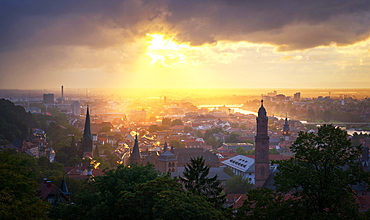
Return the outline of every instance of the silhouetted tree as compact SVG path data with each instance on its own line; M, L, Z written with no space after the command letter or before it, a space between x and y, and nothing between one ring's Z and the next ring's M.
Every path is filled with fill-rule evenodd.
M225 200L225 196L221 194L223 189L220 185L221 182L218 180L218 176L216 175L213 177L208 177L210 166L205 164L205 159L202 156L194 158L191 158L189 163L185 166L185 170L183 174L184 177L179 177L184 184L185 188L191 192L195 193L197 195L203 195L207 197L209 201L213 203L217 207L222 207Z

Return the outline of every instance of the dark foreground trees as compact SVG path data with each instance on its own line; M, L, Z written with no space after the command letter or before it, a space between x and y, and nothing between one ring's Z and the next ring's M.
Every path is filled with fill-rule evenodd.
M186 189L191 192L197 195L203 195L207 197L210 202L214 204L215 207L220 208L222 207L225 201L225 195L222 195L223 188L220 186L221 182L218 179L217 175L213 177L208 177L210 166L205 164L205 159L202 157L190 158L190 163L185 166L184 177L180 177L181 181L183 182Z
M76 220L81 219L130 219L134 220L157 219L225 219L225 214L224 210L216 209L206 196L195 194L189 191L185 191L177 178L173 179L168 175L159 175L152 165L131 165L130 167L120 166L117 169L106 172L106 175L97 177L87 184L84 191L76 198L74 205L68 204L55 209L51 217L56 218Z
M37 169L37 165L35 159L25 154L20 154L11 150L7 150L0 152L0 175L1 179L0 184L0 219L46 219L47 217L46 212L48 211L49 205L36 196L37 182L34 180L36 177L35 169Z
M295 219L359 219L362 217L358 210L359 207L356 202L356 193L353 189L362 185L369 184L369 174L362 169L359 160L362 150L360 146L353 147L347 136L346 132L332 125L324 125L319 128L317 133L301 133L290 149L297 154L288 160L279 161L279 167L275 179L276 192L266 191L270 196L265 197L261 196L253 202L250 198L245 204L244 209L248 211L247 207L260 207L258 204L264 199L266 202L265 207L272 207L264 211L271 213L277 213L282 209L280 217L275 215L275 219L282 219L284 211L287 216L294 216ZM258 209L249 209L255 219L265 219L258 215ZM262 194L260 190L254 190L252 195ZM286 195L284 201L280 200L282 194Z

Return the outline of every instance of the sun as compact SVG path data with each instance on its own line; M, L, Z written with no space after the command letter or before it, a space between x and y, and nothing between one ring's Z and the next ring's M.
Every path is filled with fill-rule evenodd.
M186 53L190 50L192 50L191 45L183 43L180 44L176 42L171 38L167 37L162 34L151 34L147 33L147 39L148 45L146 54L151 57L151 65L157 64L161 64L165 66L170 67L180 63L185 63L187 59Z

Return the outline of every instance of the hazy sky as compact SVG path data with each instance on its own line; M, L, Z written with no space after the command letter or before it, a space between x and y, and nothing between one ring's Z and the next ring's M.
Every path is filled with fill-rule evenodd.
M59 88L61 84L66 88L144 88L343 88L370 88L370 4L368 0L199 0L135 0L115 1L85 0L73 1L29 0L25 1L11 0L1 0L0 7L0 89L30 89Z

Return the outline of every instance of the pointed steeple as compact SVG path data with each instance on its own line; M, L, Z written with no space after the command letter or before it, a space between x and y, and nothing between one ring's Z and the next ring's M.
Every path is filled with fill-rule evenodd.
M138 136L136 133L135 137L135 141L130 157L130 164L132 164L136 163L141 164L142 160L142 158L139 148L138 140Z
M258 111L258 117L266 117L266 110L263 105L263 98L261 101L261 106Z
M72 195L71 194L68 189L67 184L64 178L63 178L60 189L64 194L68 196L68 195Z
M268 178L269 174L269 147L268 124L268 119L266 110L263 105L263 98L261 101L261 106L258 112L258 117L256 118L257 126L256 124L257 130L255 138L255 186L258 188L263 186Z
M283 128L283 134L284 138L286 141L289 140L290 132L289 133L290 129L288 121L287 115L286 113L286 117L285 122Z
M87 136L92 137L91 130L90 114L89 113L89 106L87 106L87 110L85 123L84 132L84 137Z
M166 152L168 150L167 141L166 143L165 141L164 146L163 152Z
M87 110L85 124L83 136L83 156L90 154L92 157L93 145L93 139L91 131L90 117L89 110L89 106L87 106Z

